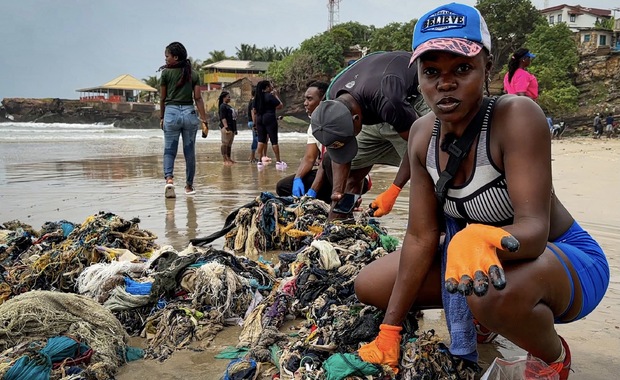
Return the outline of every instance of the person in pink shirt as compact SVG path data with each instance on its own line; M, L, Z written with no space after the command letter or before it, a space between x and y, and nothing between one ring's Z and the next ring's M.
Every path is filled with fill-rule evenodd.
M538 83L536 77L526 70L535 56L528 49L520 48L512 55L509 61L508 66L509 69L504 78L504 88L506 93L529 97L534 100L537 100L538 96Z

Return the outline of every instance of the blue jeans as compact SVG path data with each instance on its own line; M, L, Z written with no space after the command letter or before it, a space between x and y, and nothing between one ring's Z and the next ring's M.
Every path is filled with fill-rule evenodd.
M179 136L182 136L183 146L183 152L186 164L186 184L192 187L195 174L196 163L195 150L195 144L197 132L200 124L194 105L167 105L165 109L163 128L164 130L164 154L163 158L164 174L164 178L173 178L174 164L178 150Z
M252 151L256 151L258 144L258 135L255 129L252 131L253 137L251 145L251 149Z

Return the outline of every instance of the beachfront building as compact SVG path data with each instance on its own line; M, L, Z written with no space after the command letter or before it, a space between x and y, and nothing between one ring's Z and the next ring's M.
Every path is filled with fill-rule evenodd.
M245 78L263 78L271 62L238 60L224 60L209 64L203 66L204 73L204 83L208 91L219 89L240 79Z
M80 93L80 100L86 102L108 102L113 103L136 102L149 102L153 101L158 90L146 84L142 81L128 74L124 74L102 85L94 87L75 90Z
M555 6L543 9L540 12L550 25L560 23L564 23L576 34L576 38L581 47L590 50L595 50L608 51L611 49L620 50L620 33L617 20L615 20L611 10L595 8L585 7L578 5L573 6L565 4ZM612 20L612 27L608 29L601 27L602 23L608 22Z

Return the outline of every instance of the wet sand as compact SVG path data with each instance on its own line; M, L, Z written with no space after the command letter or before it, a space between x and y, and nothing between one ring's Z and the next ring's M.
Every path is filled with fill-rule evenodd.
M163 196L161 139L147 138L142 140L116 141L62 141L50 143L43 141L0 143L0 222L17 219L38 229L47 221L67 220L80 223L88 216L100 211L109 211L127 219L137 217L141 219L140 227L156 234L160 245L171 244L177 249L184 249L191 238L205 236L222 229L226 215L254 198L261 191L275 191L275 183L284 176L293 174L303 153L304 141L300 138L281 142L282 157L290 166L285 172L277 171L272 164L262 171L247 162L250 141L240 141L233 146L233 158L239 162L232 167L222 165L218 144L214 141L199 140L195 186L198 194L187 198L182 192L185 169L181 151L176 162L177 199L167 201ZM605 249L611 268L611 282L606 297L594 312L581 321L556 327L570 345L573 357L573 372L571 379L611 379L620 377L620 265L618 244L620 240L620 207L617 199L620 182L620 140L594 140L587 137L553 141L553 168L556 193L580 224L590 232ZM121 380L155 377L162 379L219 379L229 361L213 359L214 355L226 346L235 345L240 328L230 327L218 335L210 348L203 352L180 350L163 363L145 359L130 363L121 369L117 378ZM382 218L382 222L391 234L402 240L406 224L408 187L404 188L391 214ZM481 346L481 365L488 365L495 356L509 357L523 354L522 350L500 337L495 343ZM373 188L363 201L365 205L392 182L396 168L378 166L373 171ZM435 328L443 337L447 336L440 311L427 311L421 323L421 329ZM218 239L212 245L221 249L224 240ZM145 344L141 339L133 339L135 345Z

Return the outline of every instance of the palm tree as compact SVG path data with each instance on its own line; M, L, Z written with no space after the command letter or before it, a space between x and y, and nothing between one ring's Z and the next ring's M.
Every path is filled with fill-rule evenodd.
M209 53L210 57L202 62L204 64L203 65L217 62L228 59L234 59L234 57L228 57L225 52L224 50L215 50L210 52Z
M278 60L278 52L274 45L273 47L263 48L259 50L258 58L257 60L268 62L272 62L273 61Z
M296 49L292 47L283 47L285 48L280 47L279 51L280 59L282 59L286 57L291 55Z
M198 59L195 59L190 56L188 58L191 64L192 70L193 71L197 72L199 75L199 80L202 85L204 78L204 69L203 71L204 62Z
M254 43L254 45L245 44L241 44L240 47L236 48L237 52L236 55L237 59L242 60L256 60L258 53L259 50Z
M156 89L160 89L160 81L158 77L156 76L150 76L142 79L143 82L148 85ZM141 91L139 96L142 99L148 98L149 93L145 91ZM159 92L156 92L153 99L151 100L154 102L158 101L159 97Z

